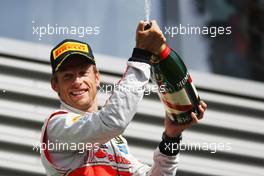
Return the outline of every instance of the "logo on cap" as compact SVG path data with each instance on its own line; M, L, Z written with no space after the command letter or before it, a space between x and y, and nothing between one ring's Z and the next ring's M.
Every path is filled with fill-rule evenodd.
M74 42L66 42L59 47L53 51L53 57L55 61L60 55L61 55L66 52L71 51L78 51L88 53L89 51L87 45L85 44Z

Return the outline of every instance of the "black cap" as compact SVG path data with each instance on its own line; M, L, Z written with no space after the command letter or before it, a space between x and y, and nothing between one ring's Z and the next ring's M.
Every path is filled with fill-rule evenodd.
M79 41L71 39L66 39L61 42L55 47L51 50L50 59L51 64L52 68L52 73L53 73L59 70L59 68L64 61L67 61L67 57L72 58L74 57L68 57L74 55L79 55L83 56L91 61L91 63L95 65L95 59L93 55L91 47L86 43Z

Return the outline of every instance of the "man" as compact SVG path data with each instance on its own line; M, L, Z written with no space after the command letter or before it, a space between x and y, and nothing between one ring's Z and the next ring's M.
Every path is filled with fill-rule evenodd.
M154 163L152 168L140 162L129 153L126 141L121 135L129 124L136 112L137 103L142 99L144 92L144 86L148 83L150 75L150 70L149 59L152 54L158 54L167 47L164 37L156 22L152 20L152 27L148 30L144 31L144 22L139 23L136 34L136 47L133 52L132 57L128 60L126 71L118 84L120 88L115 90L105 105L99 111L96 97L97 89L100 83L100 75L96 68L96 64L90 46L85 43L73 40L64 40L51 51L51 63L53 72L51 82L52 87L58 94L61 101L61 108L53 113L46 121L43 127L42 134L42 140L43 144L56 146L51 149L46 147L41 153L41 158L48 175L89 176L104 176L117 175L121 176L138 175L150 175L154 176L169 175L175 175L178 162L178 151L168 151L164 150L166 142L179 144L182 130L188 127L193 123L198 123L198 118L192 113L193 122L188 125L176 125L166 118L165 123L165 130L162 141L154 153ZM206 105L202 102L200 108L202 118ZM79 147L86 145L85 149ZM60 144L64 144L62 148Z

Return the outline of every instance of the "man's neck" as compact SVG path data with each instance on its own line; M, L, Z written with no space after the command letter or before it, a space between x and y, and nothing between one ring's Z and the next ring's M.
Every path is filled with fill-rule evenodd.
M65 109L63 108L65 108L76 113L82 113L80 114L87 112L92 112L90 113L95 112L99 111L98 110L98 107L97 100L95 97L94 103L90 106L88 107L90 108L82 108L74 107L68 104L61 100L61 108Z

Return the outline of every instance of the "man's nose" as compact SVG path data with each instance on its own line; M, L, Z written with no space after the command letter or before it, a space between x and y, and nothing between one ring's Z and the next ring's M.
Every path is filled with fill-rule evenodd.
M80 86L82 83L82 79L79 75L75 75L73 82L73 85L76 86Z

